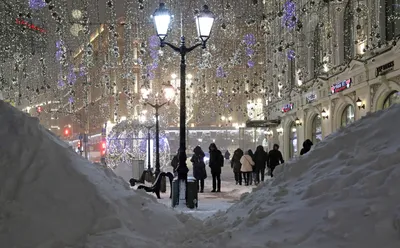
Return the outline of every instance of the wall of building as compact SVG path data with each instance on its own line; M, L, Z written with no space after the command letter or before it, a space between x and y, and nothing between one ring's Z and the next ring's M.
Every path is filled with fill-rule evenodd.
M275 130L274 135L278 136L278 140L285 158L289 159L290 137L290 132L292 132L292 126L297 117L302 125L295 126L298 138L297 151L299 152L305 139L312 139L312 127L315 116L321 115L324 110L327 114L327 118L321 120L322 138L326 137L339 129L343 126L341 123L343 113L348 105L354 107L354 121L358 120L370 112L378 111L383 109L385 101L392 92L400 92L400 46L396 45L391 50L363 63L357 61L353 61L348 69L323 83L323 87L316 92L316 99L310 103L306 103L306 98L311 93L307 92L292 99L294 103L294 108L286 113L277 113L282 121L280 128L284 129L281 135ZM330 94L331 86L335 84L348 79L352 80L351 86L338 93ZM393 64L393 68L383 75L377 75L377 71L380 67ZM359 98L363 105L359 108L356 103ZM282 101L276 106L285 105Z
M344 33L344 11L349 1L334 5L342 9L334 13L326 12L325 15L342 16L331 21L336 31L331 39L324 39L322 46L323 52L332 51L329 60L329 68L321 73L313 75L301 85L295 85L302 90L282 96L268 106L268 118L272 119L281 118L281 125L273 130L273 138L280 146L286 160L293 156L298 156L305 139L314 139L313 122L317 116L321 117L323 111L327 113L327 118L321 118L321 138L325 138L342 127L342 115L348 106L352 106L354 110L354 121L358 120L369 113L383 109L384 102L390 94L396 91L400 91L400 47L396 37L391 40L380 39L376 40L375 33L386 33L386 14L383 1L352 1L353 13L358 12L357 2L361 2L361 9L368 8L367 15L363 15L361 28L359 25L361 19L356 16L353 24L354 38L357 43L354 47L354 51L350 60L346 61L344 57L344 37L349 34ZM312 75L311 71L315 59L309 50L307 55L304 59L306 65L296 62L296 67L308 71L308 75ZM351 80L350 87L344 89L339 92L331 93L331 87L346 80ZM321 23L310 16L307 20L303 19L306 30L314 30L316 23ZM293 133L297 134L297 150L295 154L291 154L291 138ZM314 33L303 31L304 40L312 41ZM291 102L294 108L283 113L282 109ZM361 109L357 105L357 100L362 100ZM311 101L307 101L312 94L316 98ZM328 8L321 8L323 14ZM360 36L364 37L363 42L360 42ZM294 124L298 118L299 126ZM365 46L369 48L364 50Z

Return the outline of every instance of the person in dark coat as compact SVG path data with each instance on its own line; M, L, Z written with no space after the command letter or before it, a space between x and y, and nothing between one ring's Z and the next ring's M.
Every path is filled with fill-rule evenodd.
M252 185L253 181L253 179L254 181L256 177L255 172L255 166L253 166L253 169L252 174L251 172L248 176L248 182L249 180L248 184L251 185ZM255 158L254 155L253 151L250 148L248 151L248 155L252 158L253 162Z
M176 170L179 164L179 152L178 150L178 154L174 156L171 162L171 167L173 167L173 170L174 176L177 176L177 174Z
M186 181L187 179L187 175L189 171L189 170L186 164L186 160L187 158L185 153L180 153L182 152L178 151L178 156L177 154L178 159L178 165L175 171L176 171L177 177L178 175L178 180L181 181L181 180ZM179 163L180 161L184 161L184 163L182 165Z
M268 153L264 151L264 149L262 145L258 146L254 155L255 169L256 179L255 177L256 184L260 183L260 173L261 175L261 180L263 183L264 179L264 178L266 166L269 163L268 158Z
M231 161L231 167L233 170L234 175L235 177L236 185L242 185L242 176L240 159L244 154L243 150L242 150L239 148L235 150Z
M303 143L303 147L300 152L300 155L303 155L310 151L312 146L313 146L313 144L311 140L309 139L305 140Z
M226 160L229 160L230 158L230 154L228 150L227 149L224 156Z
M204 181L207 177L206 169L205 165L204 160L205 155L200 146L196 146L193 151L194 153L191 159L191 161L193 164L193 174L194 178L196 178L198 185L198 191L201 193L205 192L204 191Z
M210 158L209 162L209 166L211 170L213 186L213 188L211 192L221 192L221 177L220 179L221 173L221 168L223 167L224 163L224 158L220 150L218 150L216 146L213 142L209 147Z
M278 166L279 164L283 164L284 162L282 154L279 150L279 145L274 143L273 150L270 151L268 155L269 161L269 167L270 176L273 177L273 172L277 165Z

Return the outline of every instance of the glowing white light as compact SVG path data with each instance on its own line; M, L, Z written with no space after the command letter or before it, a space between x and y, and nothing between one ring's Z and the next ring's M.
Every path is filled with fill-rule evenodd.
M82 17L82 12L80 10L76 9L71 11L73 12L71 13L73 18L76 19L81 19Z
M155 24L156 30L158 37L162 40L164 40L167 35L171 20L171 16L168 9L166 8L164 3L160 3L160 5L159 9L157 9L153 15L154 22Z

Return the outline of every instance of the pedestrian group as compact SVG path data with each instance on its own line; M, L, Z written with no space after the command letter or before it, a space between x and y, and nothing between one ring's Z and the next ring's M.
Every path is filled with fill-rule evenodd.
M267 173L272 178L274 170L277 166L284 163L284 160L278 144L274 144L273 149L268 152L264 150L263 146L259 145L256 149L255 154L251 149L244 151L239 148L235 150L230 162L234 175L235 180L237 185L243 185L248 186L253 184L257 185L264 180ZM229 160L230 154L227 150L223 156L222 153L217 147L214 142L209 145L209 152L210 156L209 161L209 165L212 177L212 192L221 192L221 176L222 168L224 165L224 160ZM205 155L200 146L196 146L193 151L193 155L191 159L193 166L193 175L198 184L198 192L203 193L204 191L204 181L207 177L206 165L204 161ZM303 155L310 151L313 144L308 138L303 144L303 148L299 155ZM179 153L172 160L171 164L174 168L174 171L179 171L178 164Z

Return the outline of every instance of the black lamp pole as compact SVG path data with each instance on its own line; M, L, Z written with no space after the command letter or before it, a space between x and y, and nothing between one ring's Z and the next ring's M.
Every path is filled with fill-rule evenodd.
M156 104L152 104L148 102L144 103L147 104L153 108L155 109L156 122L155 127L156 125L156 155L155 170L155 174L156 178L157 176L160 172L160 165L159 146L159 109L168 103L169 102L162 103L164 104L159 104L157 101Z
M182 35L180 47L177 47L165 41L161 41L161 47L164 47L166 45L172 48L173 50L181 55L180 72L180 129L179 136L180 134L179 157L179 165L180 171L189 171L186 164L187 155L186 154L186 54L198 47L201 46L205 49L205 43L200 43L188 48L185 44L185 39ZM186 180L187 176L187 172L185 174L181 174L181 177Z

